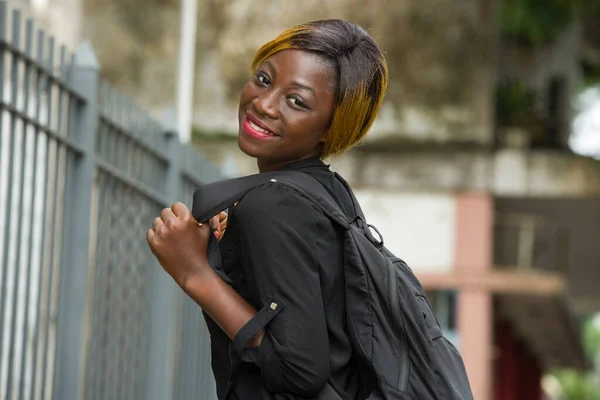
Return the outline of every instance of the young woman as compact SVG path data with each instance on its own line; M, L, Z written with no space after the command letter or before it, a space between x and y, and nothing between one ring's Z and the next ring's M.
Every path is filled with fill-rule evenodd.
M316 398L328 383L342 399L360 399L361 385L346 328L345 319L342 234L317 207L288 187L274 183L261 186L248 193L229 213L226 233L214 218L211 227L197 223L183 204L177 203L162 211L147 234L147 242L163 267L181 287L207 313L212 346L212 361L219 399L281 399ZM355 217L350 194L322 160L340 154L360 141L371 126L381 105L389 81L385 57L369 35L357 25L339 19L307 23L287 30L259 50L252 63L252 75L241 93L239 109L239 147L246 155L256 158L260 173L283 169L302 171L317 179L330 193L351 220ZM219 239L224 271L233 283L229 286L214 271L207 261L207 242L212 233ZM240 331L252 334L241 348L232 345Z

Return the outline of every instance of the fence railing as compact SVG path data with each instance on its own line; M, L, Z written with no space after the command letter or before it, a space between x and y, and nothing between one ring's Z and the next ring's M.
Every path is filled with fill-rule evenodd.
M63 46L57 50L54 40L28 20L23 23L19 10L9 10L5 1L0 1L0 399L215 399L215 391L209 364L210 354L208 339L200 309L180 292L150 254L145 241L145 232L162 208L180 200L188 203L196 186L221 178L219 172L191 149L180 144L170 124L157 121L101 80L98 62L90 45L85 43L72 55Z
M568 232L563 228L549 223L540 216L530 214L514 213L501 213L496 215L494 227L494 264L496 268L515 269L525 271L530 270L558 273L564 273L568 264Z

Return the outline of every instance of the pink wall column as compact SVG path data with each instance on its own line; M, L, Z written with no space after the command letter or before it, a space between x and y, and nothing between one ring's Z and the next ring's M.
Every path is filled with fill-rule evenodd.
M484 287L459 287L458 292L457 312L458 322L458 330L460 337L460 351L463 357L475 399L480 400L491 400L492 392L492 327L493 321L492 294ZM465 193L456 195L456 232L455 273L462 276L484 276L491 267L492 259L492 248L493 200L489 194L483 193Z

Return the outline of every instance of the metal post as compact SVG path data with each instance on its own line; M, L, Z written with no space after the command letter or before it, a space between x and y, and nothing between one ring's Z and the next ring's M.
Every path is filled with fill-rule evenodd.
M156 267L152 269L150 291L150 306L152 311L150 325L150 340L148 360L148 375L146 399L151 400L173 399L173 390L177 340L176 335L179 322L178 311L179 288L166 272L156 263ZM173 114L169 113L165 122L166 130L164 139L169 162L165 176L165 197L171 202L168 206L178 200L181 182L181 144L174 127Z
M93 49L87 41L76 50L74 63L68 78L70 85L78 91L86 100L85 104L77 104L72 99L69 123L74 125L70 127L73 137L84 151L80 154L69 152L67 161L62 252L57 318L57 335L53 399L79 399L83 397L85 371L84 358L86 351L85 335L87 323L86 311L87 301L87 284L90 259L90 231L92 194L95 166L94 148L98 113L97 104L99 65Z
M191 126L193 103L193 97L195 62L196 33L197 17L197 0L183 0L181 4L180 45L180 49L178 71L177 96L177 117L178 119L177 128L180 138L183 143L189 142L191 135Z

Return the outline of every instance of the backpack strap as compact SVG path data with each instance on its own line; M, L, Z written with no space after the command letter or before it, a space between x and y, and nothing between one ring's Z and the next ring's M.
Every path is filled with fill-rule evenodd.
M260 185L266 183L269 179L268 174L256 174L248 176L220 181L207 184L194 191L193 197L192 212L193 217L199 222L205 222L222 211L228 208L241 199L247 192Z
M270 181L275 182L275 181L290 187L298 192L320 208L324 214L343 228L348 230L350 223L347 217L335 201L331 195L320 182L311 176L305 173L297 171L278 171Z
M356 215L360 217L364 222L366 225L366 218L361 208L359 203L354 194L354 193L345 179L336 172L334 172L334 176L335 176L337 180L341 182L350 196L352 201L354 210Z
M367 224L364 214L354 194L346 181L336 173L336 177L344 186L351 197L357 218L350 222L331 195L319 181L307 174L299 171L285 170L258 174L211 183L194 192L193 199L192 214L197 221L204 222L218 213L226 209L238 201L248 192L258 186L271 182L277 182L289 186L308 199L314 204L320 208L322 212L341 227L346 230L357 220L358 227L362 229L368 240L379 248L383 246L383 236L374 226ZM377 232L378 238L373 237L371 229Z
M247 193L255 187L271 182L279 182L294 189L320 208L325 215L345 229L349 228L349 221L327 190L314 178L307 174L297 171L288 171L284 170L258 174L211 183L195 191L193 197L192 214L197 221L203 222L229 207L242 198Z

